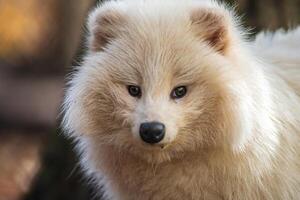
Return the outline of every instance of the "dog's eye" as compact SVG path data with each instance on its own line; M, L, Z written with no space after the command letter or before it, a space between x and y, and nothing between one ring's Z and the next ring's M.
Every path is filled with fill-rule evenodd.
M140 97L141 95L141 90L139 86L132 85L128 85L130 86L127 86L128 91L131 96L136 97Z
M177 99L181 98L185 96L187 92L187 88L184 86L180 86L175 88L174 88L171 93L171 98L173 99Z

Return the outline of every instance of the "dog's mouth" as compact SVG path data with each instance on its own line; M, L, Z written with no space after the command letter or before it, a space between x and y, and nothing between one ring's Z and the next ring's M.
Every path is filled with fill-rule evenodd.
M168 149L172 146L172 143L165 143L149 144L142 141L139 143L141 143L141 147L148 151L164 151Z

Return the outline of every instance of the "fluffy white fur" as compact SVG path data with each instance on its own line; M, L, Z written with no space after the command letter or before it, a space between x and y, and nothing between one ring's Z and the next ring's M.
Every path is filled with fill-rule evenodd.
M107 1L91 13L88 24L90 32L88 39L89 50L81 66L74 74L67 92L64 104L64 125L67 135L75 139L83 168L94 181L96 185L101 186L107 199L200 199L211 200L223 199L250 200L254 199L295 200L300 198L300 28L288 32L260 33L253 42L246 42L243 38L244 32L239 26L233 12L224 6L212 1L181 0L144 0ZM143 121L162 121L166 126L166 137L157 145L149 145L142 142L138 134L138 127ZM170 90L179 85L188 85L188 95L177 101L170 99ZM142 87L143 95L139 100L129 96L126 88L131 83Z

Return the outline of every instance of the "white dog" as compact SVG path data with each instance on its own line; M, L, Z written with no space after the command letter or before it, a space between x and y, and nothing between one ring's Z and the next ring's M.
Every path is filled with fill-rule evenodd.
M259 34L254 42L244 41L245 32L239 27L238 21L233 11L218 3L206 0L122 0L106 2L91 13L88 24L90 32L88 37L89 49L80 68L75 72L66 95L64 106L65 114L63 124L69 136L77 140L77 148L81 155L81 162L87 174L102 188L107 199L149 200L171 199L178 200L187 199L224 200L295 200L300 198L300 28L288 32L279 31L275 33Z

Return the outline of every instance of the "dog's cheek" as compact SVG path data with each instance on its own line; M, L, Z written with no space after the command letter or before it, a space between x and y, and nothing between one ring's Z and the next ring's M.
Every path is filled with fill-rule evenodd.
M127 90L125 86L123 85L119 85L114 88L114 93L112 97L112 100L115 108L114 109L113 117L116 124L117 123L119 127L119 128L126 132L126 136L132 133L132 129L136 124L136 117L135 119L136 108L139 100L129 95Z
M125 86L121 85L116 85L110 88L110 99L111 105L113 109L110 111L111 119L116 125L120 129L127 129L131 128L134 124L134 115L136 104L137 104L136 99L133 98L129 95L128 94L126 89Z
M86 87L84 93L81 98L81 102L83 113L88 118L86 126L87 128L86 133L94 135L104 135L102 136L112 135L114 131L120 129L122 125L124 120L123 116L124 110L124 106L126 103L118 97L121 96L120 89L114 86L113 83L108 80L103 80L99 81L93 81L92 87Z
M217 121L218 109L216 98L208 92L206 92L203 88L199 87L194 89L194 91L188 98L186 102L181 109L181 119L179 124L178 122L179 130L179 138L184 142L181 142L185 144L186 148L192 149L196 148L200 146L210 146L215 143L217 136L216 132L217 124L216 126Z
M89 116L89 125L88 125L90 128L92 133L99 134L104 134L109 131L108 130L111 125L113 125L113 115L115 108L114 104L112 102L108 97L106 92L102 91L100 92L87 92L85 96L85 101L83 102L85 114Z

